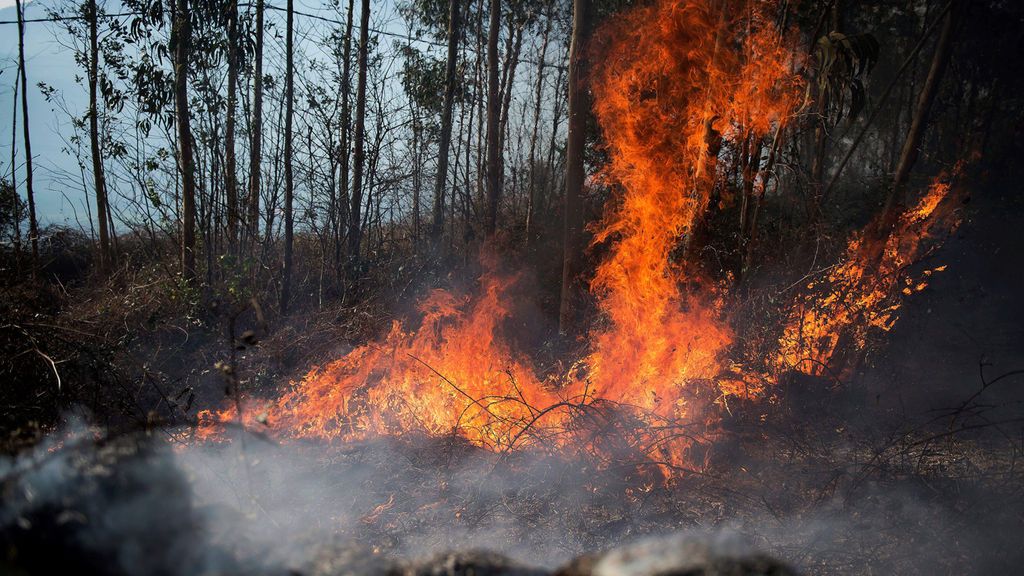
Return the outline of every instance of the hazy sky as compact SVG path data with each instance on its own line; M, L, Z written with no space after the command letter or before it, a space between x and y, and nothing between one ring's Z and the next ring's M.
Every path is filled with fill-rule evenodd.
M68 219L73 220L73 211L65 197L69 190L68 186L59 184L59 179L54 177L55 172L64 172L70 167L78 168L72 158L63 152L64 138L67 134L65 116L54 111L54 106L46 101L38 87L40 81L57 88L74 106L76 101L85 102L85 94L75 82L75 76L79 71L71 54L60 46L49 23L31 23L26 26L26 49L29 110L31 118L37 212L41 222L63 222ZM13 87L17 73L17 27L13 25L0 25L0 165L4 178L9 175L11 151L11 121L13 109ZM13 0L0 0L0 21L17 20ZM19 190L24 179L21 169L23 163L20 116L19 112L17 147L19 172L18 176ZM45 17L45 11L40 3L35 2L25 5L26 18Z
M67 113L45 99L37 85L41 82L54 88L69 110L79 115L85 110L87 92L75 79L83 73L75 63L72 54L58 41L62 32L52 23L29 23L26 27L26 50L35 191L38 217L41 223L85 223L84 194L82 184L82 174L74 157L65 150L71 134ZM0 25L0 177L9 177L10 165L14 84L17 72L17 29L15 25ZM373 1L371 20L372 27L401 33L405 26L395 17L394 0ZM296 0L296 11L337 17L329 0ZM38 0L25 5L26 19L46 17L46 9L67 0ZM24 181L20 114L17 128L18 186L20 192ZM13 0L0 0L0 22L17 20ZM297 20L299 44L310 39L302 30L313 23L300 16ZM283 20L283 12L267 11L269 21ZM320 46L311 46L308 53L314 57L321 52ZM391 42L385 41L381 46L388 46ZM285 4L282 0L271 5ZM278 48L269 46L271 53Z

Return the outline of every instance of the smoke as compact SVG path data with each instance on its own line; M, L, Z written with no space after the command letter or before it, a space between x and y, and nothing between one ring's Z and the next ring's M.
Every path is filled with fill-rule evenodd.
M525 564L553 569L577 556L637 543L602 560L621 574L639 574L661 562L709 562L716 558L763 558L766 552L809 573L991 573L1023 559L1011 541L1022 516L1020 504L962 478L929 484L919 479L857 482L853 469L836 471L831 489L825 472L813 477L785 461L760 469L739 461L728 477L691 475L658 486L631 467L602 465L582 454L559 457L530 454L494 455L457 438L404 437L338 445L299 442L281 446L256 434L236 435L229 444L182 447L157 434L106 438L77 421L30 453L0 461L4 505L0 506L0 535L9 565L33 573L55 573L72 567L85 574L324 573L332 570L351 573L386 572L447 550L489 549ZM853 459L860 447L850 445L839 459Z

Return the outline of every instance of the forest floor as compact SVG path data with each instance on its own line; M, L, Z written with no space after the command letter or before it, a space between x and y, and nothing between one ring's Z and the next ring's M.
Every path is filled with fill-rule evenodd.
M1024 438L1008 433L983 392L943 409L883 416L873 412L867 388L795 381L777 390L772 403L733 405L723 416L721 437L708 450L704 467L665 480L645 462L601 460L588 453L524 452L502 457L455 438L402 437L343 444L307 441L281 444L257 431L236 436L234 442L181 446L173 438L194 423L197 409L221 406L228 391L216 364L231 358L230 325L258 330L260 345L236 352L241 384L254 395L267 395L390 324L395 303L406 299L423 274L414 261L389 262L359 302L321 305L314 292L301 312L267 326L259 312L242 298L190 293L166 278L160 261L136 262L105 283L88 282L85 264L53 261L53 280L44 284L7 283L0 298L3 403L3 492L9 504L0 520L5 543L41 553L89 535L85 555L95 561L139 526L161 525L164 554L185 554L200 564L225 563L255 574L270 566L288 566L316 574L315 562L363 562L344 551L354 546L372 558L422 557L446 549L488 548L525 563L550 568L583 553L602 550L649 535L686 531L705 539L740 538L749 548L767 551L810 574L885 573L1009 573L1024 562L1018 538L1024 522L1024 473L1017 462L1024 450ZM107 462L101 452L125 442L131 446ZM65 424L75 419L91 423L85 428ZM55 445L55 429L68 436ZM134 520L124 525L125 509Z

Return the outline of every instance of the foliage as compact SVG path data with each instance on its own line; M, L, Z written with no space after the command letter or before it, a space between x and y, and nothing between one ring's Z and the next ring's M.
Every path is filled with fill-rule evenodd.
M25 203L20 197L9 179L4 178L0 183L0 239L6 239L13 240L18 229L26 219L26 210Z
M881 47L875 37L870 34L847 35L837 31L833 31L817 40L814 55L817 65L817 85L818 97L822 99L825 117L837 122L844 116L852 119L861 111L866 101L864 80L878 62Z

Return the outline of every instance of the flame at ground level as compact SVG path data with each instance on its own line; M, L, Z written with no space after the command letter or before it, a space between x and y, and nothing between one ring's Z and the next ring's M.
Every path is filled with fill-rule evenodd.
M731 143L763 142L787 123L800 102L801 82L783 31L777 30L770 3L757 2L754 10L729 10L730 1L713 8L699 1L665 0L629 11L597 34L593 44L602 50L592 77L595 112L605 137L610 164L600 177L620 193L594 229L595 242L609 244L609 255L595 271L591 288L602 317L587 336L589 350L564 373L543 377L526 355L514 349L504 334L518 277L498 274L493 256L486 257L476 296L464 296L436 289L418 305L423 318L416 329L396 322L387 335L309 373L282 396L247 414L246 420L261 420L283 436L356 439L372 435L417 432L460 435L495 452L531 447L562 448L643 457L668 472L701 464L691 449L698 438L713 434L714 404L730 396L755 397L776 378L735 366L728 356L736 341L725 309L728 293L672 257L679 244L690 240L717 183L728 176L718 166L718 139ZM858 258L859 235L853 241L845 263L829 278L862 308L857 314L835 313L841 301L815 284L794 305L770 367L818 373L814 367L830 363L842 334L851 333L860 344L869 329L890 326L903 288L917 285L895 280L878 284L862 281L868 266ZM924 238L953 224L941 207L950 187L935 186L915 210L908 211L882 251L883 268L895 272L921 256ZM200 438L216 433L216 423L238 419L233 409L201 415ZM816 335L810 344L803 339L810 326ZM743 14L736 22L728 14Z

